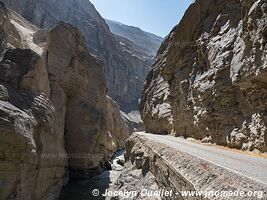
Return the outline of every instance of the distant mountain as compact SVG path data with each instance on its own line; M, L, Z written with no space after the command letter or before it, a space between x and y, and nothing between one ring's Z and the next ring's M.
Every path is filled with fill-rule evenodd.
M158 49L163 40L163 38L154 34L146 32L137 27L127 25L111 20L105 19L109 27L111 32L115 34L123 37L126 38L131 41L147 54L152 55L156 55Z

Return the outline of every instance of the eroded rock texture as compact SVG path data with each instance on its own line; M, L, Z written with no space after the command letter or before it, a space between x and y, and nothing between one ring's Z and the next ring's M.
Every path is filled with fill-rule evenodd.
M124 141L128 135L124 122L120 116L118 106L106 97L106 82L104 66L100 60L88 52L84 39L79 30L74 28L70 25L62 22L54 26L51 31L39 29L12 11L7 10L0 2L0 113L0 199L30 200L34 199L58 199L62 187L68 179L68 168L72 177L86 177L98 172L108 158L110 158L117 149L123 146Z
M76 27L84 34L86 43L91 53L92 53L100 57L106 65L107 69L106 71L109 94L120 106L125 112L129 112L138 108L138 100L140 97L144 81L148 72L148 68L152 63L153 57L143 52L132 43L125 38L115 36L110 31L108 26L92 4L87 0L62 0L58 1L52 0L0 0L3 2L9 7L39 27L44 28L49 27L60 21L64 21L69 23Z
M1 54L3 54L0 64L0 170L0 199L58 199L60 190L66 180L65 175L65 168L67 165L67 159L49 158L45 156L59 155L66 154L64 143L64 132L57 129L54 122L57 118L57 111L49 98L50 94L50 87L47 70L46 70L42 56L35 51L24 48L31 46L38 47L33 43L24 41L26 32L21 33L21 26L28 33L35 32L37 29L22 18L8 11L0 3L0 16ZM18 48L7 48L9 45ZM29 33L28 38L32 38ZM35 49L40 50L40 48Z
M248 0L244 1L234 0L230 1L220 0L198 0L189 7L180 23L171 32L162 45L152 69L147 78L140 106L147 131L155 133L169 133L173 132L177 135L183 135L234 147L251 150L258 149L262 151L267 151L267 132L266 128L267 118L267 105L266 101L267 91L267 52L266 42L267 2L263 0Z

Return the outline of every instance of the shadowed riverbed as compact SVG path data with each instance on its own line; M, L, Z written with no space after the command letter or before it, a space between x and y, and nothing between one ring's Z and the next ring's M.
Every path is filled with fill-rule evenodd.
M112 170L106 170L102 173L94 177L87 180L70 180L68 184L64 187L61 193L60 200L72 200L76 199L81 200L102 200L106 199L100 194L104 194L106 190L107 189L115 182L120 175L123 168L123 167L116 163L118 159L123 157L123 151L118 151L112 160ZM92 191L96 189L99 190L99 196L93 196Z

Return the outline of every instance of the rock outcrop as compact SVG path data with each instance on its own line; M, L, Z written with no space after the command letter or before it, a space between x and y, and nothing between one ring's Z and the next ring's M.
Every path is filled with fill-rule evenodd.
M149 73L143 92L142 100L140 106L144 123L148 132L181 135L232 147L241 148L245 150L256 150L267 151L267 106L266 102L267 88L267 53L266 42L267 2L263 0L230 1L220 0L197 0L189 7L180 23L176 26L162 44L152 69Z
M80 178L89 176L99 171L104 165L106 160L110 158L118 148L123 147L124 141L128 136L127 128L122 119L118 106L111 99L106 97L107 88L104 65L100 60L88 52L84 39L79 30L63 22L57 24L49 30L41 30L14 12L6 9L0 2L0 134L0 199L19 199L23 200L40 199L58 199L62 187L68 179L68 170L71 177Z
M46 62L52 89L52 99L57 100L55 106L60 109L65 107L65 114L61 115L62 119L58 123L60 124L65 122L65 130L66 150L70 156L69 161L69 165L71 172L71 176L83 176L84 171L93 169L104 165L105 161L116 151L117 146L111 135L107 129L107 114L106 91L106 82L103 62L98 59L89 53L85 45L83 37L79 31L71 26L64 23L59 23L49 34L47 45L47 58ZM124 132L120 134L126 134Z
M60 155L66 155L64 143L64 131L59 131L55 123L57 112L50 98L50 87L48 75L42 55L39 54L41 49L37 45L32 42L32 34L38 29L14 13L11 13L0 3L0 17L1 53L3 56L0 63L0 131L1 135L0 140L0 199L57 199L60 193L60 189L67 179L65 175L67 164L67 158L58 159L48 158L45 156ZM31 45L36 51L28 49Z
M149 66L152 64L152 57L143 53L142 51L132 51L132 49L138 49L130 43L121 41L122 38L118 38L110 32L109 28L104 19L99 14L91 3L87 0L63 0L59 1L49 0L19 0L0 0L3 2L9 7L39 27L43 28L50 27L59 21L64 21L69 23L76 27L84 34L86 43L91 53L92 53L98 56L103 60L107 67L106 75L108 82L109 95L120 105L121 109L127 112L138 109L138 102Z

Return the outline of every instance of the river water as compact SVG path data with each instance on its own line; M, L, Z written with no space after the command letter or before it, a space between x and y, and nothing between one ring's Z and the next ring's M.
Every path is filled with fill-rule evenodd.
M87 180L70 180L68 184L64 187L61 193L60 200L102 200L106 199L101 195L95 197L92 193L93 190L99 190L99 194L104 194L107 188L114 184L114 183L118 178L120 175L122 171L123 167L117 163L118 160L122 160L124 152L120 151L116 153L111 162L112 164L112 170L106 170L102 173L94 177Z

